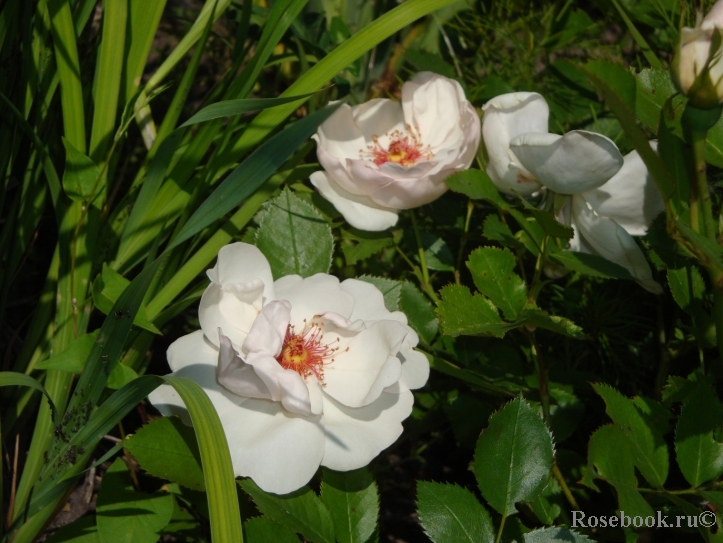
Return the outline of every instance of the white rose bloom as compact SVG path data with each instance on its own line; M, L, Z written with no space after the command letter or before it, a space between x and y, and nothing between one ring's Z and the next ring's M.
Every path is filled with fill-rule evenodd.
M268 261L255 246L237 242L221 249L215 267L207 272L211 283L202 296L199 309L201 329L175 341L168 349L168 361L174 376L186 376L204 387L218 413L228 440L235 476L249 476L265 491L281 494L292 492L307 483L321 465L341 472L363 467L401 435L403 420L412 412L413 396L410 390L423 386L429 377L429 363L423 354L413 350L419 340L403 313L386 310L381 292L375 286L351 278L342 282L330 275L320 273L306 279L293 274L273 281ZM179 415L188 425L191 421L178 395L171 386L161 385L148 398L165 415Z
M325 199L330 201L351 225L359 229L375 231L383 230L396 224L399 210L413 208L432 202L449 189L443 181L452 174L469 167L477 152L480 136L480 121L475 109L465 97L461 86L455 81L430 72L420 72L402 86L402 103L387 99L375 99L357 106L343 105L320 126L316 135L318 159L324 170L312 174L309 179Z
M683 94L687 95L694 106L706 109L715 107L723 102L723 48L721 44L721 31L723 27L723 0L719 0L701 21L699 14L697 23L694 28L682 27L678 49L672 64L672 76L677 86ZM715 42L716 48L711 47Z
M519 193L525 195L545 187L557 193L571 196L558 215L558 221L574 227L575 233L570 245L571 250L591 253L601 256L626 268L642 287L654 293L662 292L660 285L652 279L650 268L641 250L631 236L644 235L653 219L664 210L663 198L639 155L635 151L623 157L614 142L600 134L579 130L571 131L563 136L547 133L548 109L543 97L536 93L511 93L493 98L484 108L483 135L489 158L488 173L499 190L509 194Z

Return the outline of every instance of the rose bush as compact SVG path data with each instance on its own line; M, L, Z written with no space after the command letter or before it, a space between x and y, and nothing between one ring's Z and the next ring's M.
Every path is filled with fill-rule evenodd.
M352 226L365 230L383 230L396 224L399 210L414 208L435 200L447 190L444 180L454 172L468 168L476 154L480 138L480 120L473 107L467 100L458 82L430 72L420 72L402 86L402 103L387 99L375 99L357 106L342 105L319 129L316 135L318 159L324 170L312 174L310 179L323 197L330 201Z
M283 494L307 484L320 465L344 472L367 465L379 452L393 443L402 432L401 422L411 413L413 401L411 390L425 385L430 367L424 354L414 351L419 336L408 326L405 314L386 310L381 292L375 286L352 278L341 282L327 273L305 278L292 274L273 281L268 261L255 246L236 242L221 249L215 267L207 272L211 282L201 298L199 313L201 329L178 339L168 348L168 362L174 375L188 377L203 386L217 410L227 437L236 476L250 476L263 490ZM168 385L157 388L148 398L165 415L180 415L187 424L191 424L179 395Z
M654 293L662 292L660 285L653 280L649 265L632 236L644 235L651 222L665 208L662 197L637 151L623 157L614 142L601 134L580 130L571 131L562 136L546 132L549 110L543 97L536 93L510 93L493 98L484 107L483 136L489 159L488 174L499 190L508 194L528 195L544 187L569 198L558 208L557 218L562 223L573 227L575 234L570 244L570 250L597 254L626 268L642 287Z

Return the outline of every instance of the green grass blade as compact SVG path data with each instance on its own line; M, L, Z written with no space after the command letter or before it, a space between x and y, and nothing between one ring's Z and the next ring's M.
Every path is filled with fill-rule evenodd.
M129 23L127 31L126 44L127 54L124 59L125 66L121 83L121 103L126 103L138 89L143 72L146 65L146 61L167 0L130 0L129 7Z
M648 61L651 67L659 69L663 67L660 61L650 47L645 39L635 26L633 22L627 14L625 10L617 0L612 0L613 3L616 9L625 23L633 38L640 48L643 54Z
M103 15L102 36L95 74L94 89L94 105L89 157L97 164L104 162L114 135L117 114L122 68L123 70L124 48L128 10L127 0L103 0Z
M316 93L309 93L304 95L292 96L284 98L254 99L244 99L228 100L209 105L194 115L180 127L185 127L204 122L210 120L248 113L285 104L310 97Z
M53 36L56 62L60 79L61 97L65 135L77 149L85 153L86 147L85 122L81 76L75 32L70 3L64 0L49 0L48 5L51 17L51 27Z
M52 412L54 413L54 419L57 420L58 414L53 401L43 385L33 378L22 373L12 372L0 372L0 387L11 386L23 386L32 388L39 391L44 394L50 403Z

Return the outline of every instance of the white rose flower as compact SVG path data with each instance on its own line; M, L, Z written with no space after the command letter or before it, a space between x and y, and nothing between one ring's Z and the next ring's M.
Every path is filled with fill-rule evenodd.
M324 170L312 174L309 179L325 199L330 201L351 225L359 229L375 231L383 230L396 224L399 210L414 208L434 201L449 188L443 181L455 172L468 168L476 154L480 137L480 121L475 109L466 99L458 82L430 72L420 72L402 86L402 103L387 99L375 99L357 106L343 105L321 125L316 135L318 159Z
M654 293L662 292L660 285L653 280L649 265L632 236L644 235L651 222L664 208L662 196L639 155L635 151L623 157L614 142L600 134L579 130L571 131L563 136L547 133L548 109L543 97L536 93L511 93L494 98L485 105L482 131L489 158L488 173L499 190L509 194L529 194L544 187L559 194L571 196L558 215L558 220L574 228L575 233L570 245L570 250L597 254L626 268L642 287Z
M687 95L694 106L704 109L714 108L723 102L723 48L721 42L723 23L723 0L719 0L701 21L699 13L697 23L694 28L686 27L682 28L677 52L673 61L671 70L674 82L683 94Z
M188 377L203 387L219 414L228 442L236 476L249 476L265 491L281 494L292 492L307 483L321 465L341 472L363 467L401 435L403 420L412 412L413 396L410 390L423 386L429 377L429 363L423 354L413 350L419 340L403 313L386 310L381 292L371 284L352 279L341 282L331 275L319 274L306 278L291 274L274 281L267 260L255 246L237 242L221 249L215 267L207 272L211 283L202 296L199 309L201 329L175 341L168 349L168 361L174 375ZM175 389L163 384L148 397L164 415L179 415L188 425L191 421Z

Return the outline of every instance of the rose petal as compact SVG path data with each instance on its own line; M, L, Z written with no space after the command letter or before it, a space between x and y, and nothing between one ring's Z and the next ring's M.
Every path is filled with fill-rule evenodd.
M445 146L445 142L455 138L455 133L460 132L459 123L461 104L466 102L463 91L458 82L431 72L420 72L402 86L402 103L405 121L416 128L421 138L422 142L433 150Z
M484 114L482 126L482 133L489 161L486 171L499 190L509 194L529 195L539 190L540 185L524 167L510 149L510 141L518 135L532 132L547 133L548 127L549 108L543 97L537 93L520 92L500 95L490 100L483 108Z
M342 104L325 122L321 124L314 138L318 143L318 147L323 149L330 155L338 158L342 161L346 158L358 158L361 150L366 148L366 141L362 131L355 121L353 108L346 104Z
M277 357L281 352L284 340L290 320L291 304L285 300L274 300L265 305L255 320L241 348L241 352L246 355L252 352L261 352Z
M351 408L343 405L328 396L324 396L324 424L326 437L324 454L321 465L339 471L348 471L365 466L383 450L395 442L403 430L401 422L411 414L413 403L413 394L405 389L398 394L382 393L376 401L366 406L358 408Z
M553 134L527 133L513 138L510 143L510 148L523 166L541 183L548 188L561 194L578 194L601 186L616 174L623 165L623 158L614 142L603 135L586 131L576 130L561 136Z
M296 371L283 368L275 358L267 353L253 352L246 357L246 363L254 368L257 375L268 388L272 400L281 403L287 411L301 415L313 415L309 390L304 380Z
M240 285L259 279L264 285L263 296L265 301L274 299L273 278L268 261L258 248L253 245L238 242L230 244L221 248L218 255L217 262L213 269L207 271L207 275L211 281L225 285L233 284Z
M599 188L585 192L581 195L595 210L599 215L613 219L617 223L633 236L644 236L649 226L658 215L664 211L665 207L663 199L657 185L649 174L648 170L637 151L633 151L624 157L624 164L620 171L607 182ZM652 146L657 147L657 142L651 142Z
M632 237L619 225L612 220L598 215L592 210L582 196L573 196L572 201L572 216L581 236L595 253L624 267L628 270L643 288L655 294L663 293L661 286L653 280L650 268L642 252Z
M317 274L292 284L277 284L277 298L287 300L291 305L290 324L295 327L298 334L304 327L304 320L310 323L314 316L329 312L333 312L348 318L353 308L353 300L351 296L340 288L339 281L336 277L325 274Z
M351 226L368 231L381 231L396 225L398 218L398 210L386 208L376 203L367 196L360 196L350 193L334 182L326 172L321 171L311 174L310 182L319 190L320 194L334 206Z
M178 371L182 368L189 365L202 364L210 365L215 368L218 358L219 351L204 335L203 330L199 330L179 338L170 345L167 351L167 357L168 363L172 371Z
M255 372L254 367L245 363L234 349L231 342L227 337L220 333L220 350L218 355L217 378L220 384L233 393L243 397L256 398L271 399L271 394L268 388Z
M364 136L366 144L357 151L364 152L368 151L367 146L372 143L375 137L379 138L380 144L386 144L388 140L388 134L396 130L405 130L405 121L401 105L397 102L389 99L374 99L353 107L352 109L355 122ZM362 155L358 152L356 156L349 156L349 158L358 158Z
M430 371L430 366L427 357L422 353L413 349L403 346L396 355L402 361L401 374L399 382L403 387L411 390L418 389L424 386L428 382Z

